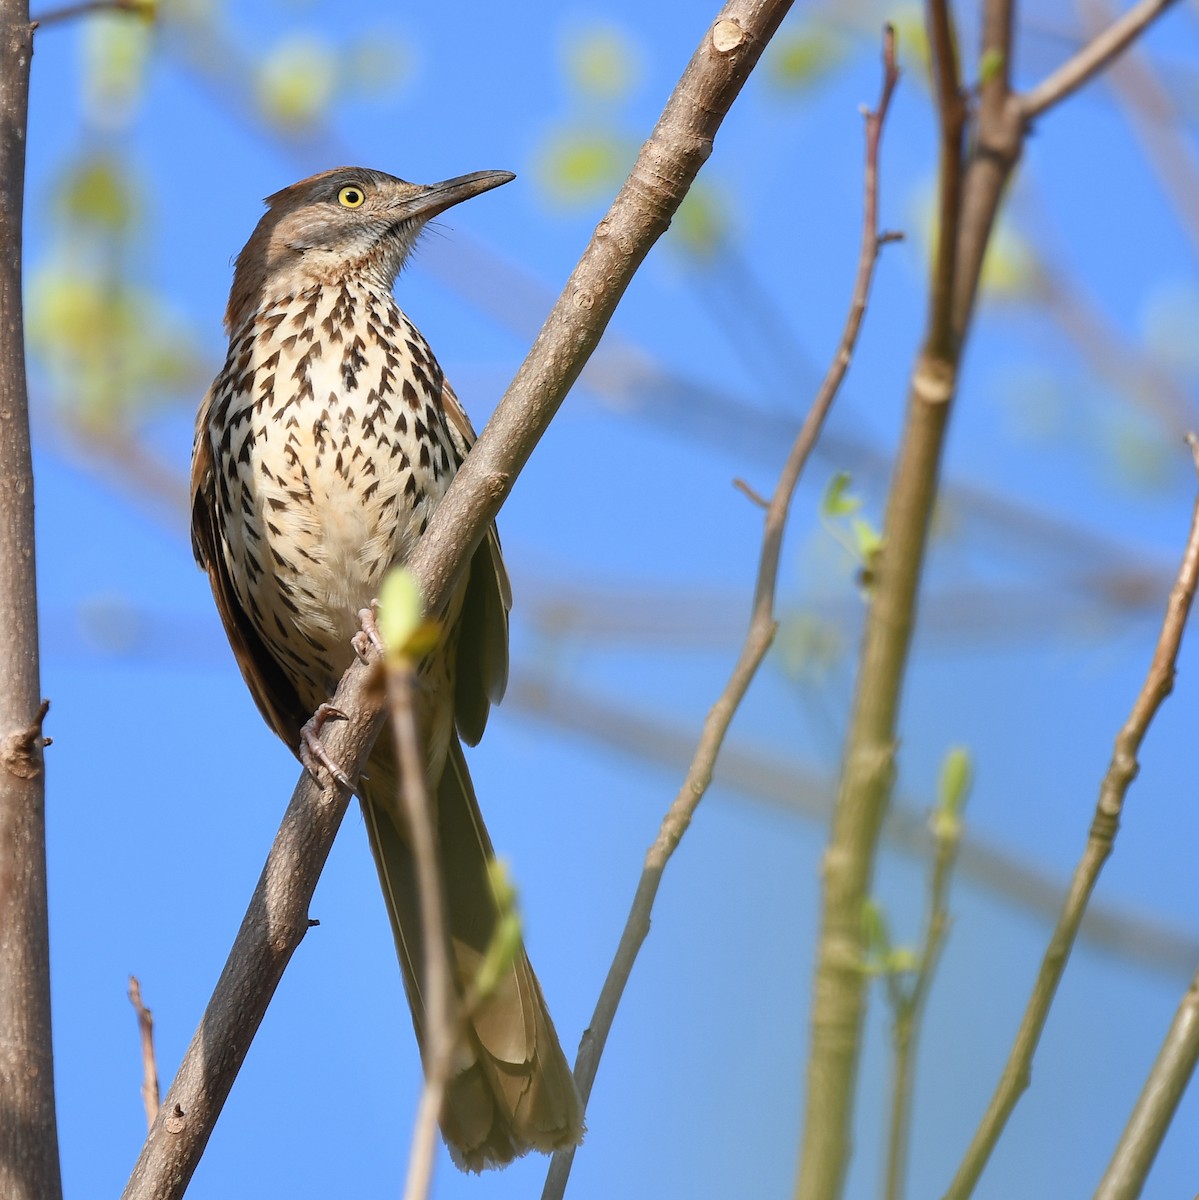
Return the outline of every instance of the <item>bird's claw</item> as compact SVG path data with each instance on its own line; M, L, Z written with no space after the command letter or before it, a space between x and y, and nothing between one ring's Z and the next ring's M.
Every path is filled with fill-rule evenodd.
M329 719L345 719L346 714L331 704L322 703L308 722L301 728L299 754L303 766L317 782L321 782L319 770L323 767L336 782L346 789L352 789L352 782L342 768L327 752L320 737L320 731Z
M374 598L368 607L361 608L357 614L362 628L351 638L351 644L359 658L364 662L370 662L370 651L372 647L381 656L385 655L385 646L377 624L376 611L380 602Z

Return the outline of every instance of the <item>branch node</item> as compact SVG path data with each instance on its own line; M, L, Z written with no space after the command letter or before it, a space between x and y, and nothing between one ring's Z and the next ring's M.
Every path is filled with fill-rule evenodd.
M0 744L0 766L10 774L17 778L29 780L37 777L42 772L41 749L50 742L42 734L43 721L49 710L50 701L43 699L32 722L24 728L9 733Z
M730 18L721 18L712 28L712 43L715 50L721 54L728 54L740 47L747 39L747 35L738 22Z
M748 499L756 505L764 509L769 509L769 501L759 493L747 482L739 477L735 477L732 482L734 487L744 494Z

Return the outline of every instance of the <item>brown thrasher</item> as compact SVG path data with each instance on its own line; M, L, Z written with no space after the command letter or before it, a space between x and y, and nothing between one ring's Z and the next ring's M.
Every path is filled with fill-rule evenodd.
M205 571L242 674L269 726L302 758L311 739L310 717L333 693L353 654L351 640L387 569L408 558L476 435L427 344L391 295L396 277L427 221L451 206L513 179L508 172L479 172L424 187L369 169L339 168L300 182L266 199L268 210L238 257L224 325L230 337L227 361L199 408L192 469L192 536L196 558ZM486 868L495 855L477 804L459 739L475 744L506 684L509 585L494 525L470 562L469 575L442 615L445 637L421 667L418 705L436 814L455 982L461 991L473 978L495 930L499 909ZM522 946L499 988L470 1015L441 1115L442 1131L458 1165L471 1170L503 1164L532 1147L546 1152L578 1143L582 1133L581 1103L534 973ZM392 926L418 1041L422 1037L422 936L412 856L396 803L397 773L393 744L386 732L373 751L357 787Z

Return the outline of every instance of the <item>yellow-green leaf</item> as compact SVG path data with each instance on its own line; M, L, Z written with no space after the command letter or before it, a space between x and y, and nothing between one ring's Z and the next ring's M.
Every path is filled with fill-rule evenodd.
M298 128L310 124L323 116L331 103L338 79L338 61L332 46L325 40L314 35L294 34L283 39L270 49L258 67L256 82L257 101L264 115L271 121L284 128Z
M1004 62L1004 55L1000 50L993 48L984 53L979 62L979 82L985 84L998 77L1003 68Z
M839 470L831 479L821 500L821 514L828 519L850 515L858 511L862 505L862 499L849 491L852 481L851 474Z
M389 659L417 657L413 652L413 643L424 630L424 603L419 582L414 574L405 567L394 567L385 577L380 589L377 622Z
M960 746L954 746L946 754L941 767L939 790L939 807L947 812L958 814L962 811L972 786L973 778L973 769L972 758L968 749Z
M638 51L630 37L623 31L613 26L589 28L570 38L566 44L564 56L568 80L584 95L607 101L616 100L628 94L634 85L638 71Z
M729 225L725 206L713 188L697 181L684 198L671 225L671 232L676 244L697 257L708 257L720 246Z
M474 980L474 990L478 999L483 999L493 993L503 975L510 967L521 946L522 925L517 906L517 893L505 863L499 859L493 859L488 866L488 874L499 915L493 934Z
M844 55L844 43L826 28L814 24L782 34L774 39L767 58L768 80L780 90L795 91L809 88L822 80L841 63Z
M124 125L133 114L144 89L151 34L149 23L126 14L103 14L84 23L82 35L84 104L88 115L96 124L110 128Z
M611 192L624 176L635 152L630 143L609 130L573 128L563 130L551 136L539 156L538 174L551 199L560 204L573 205L590 202Z
M58 188L57 205L66 220L97 227L109 233L119 233L131 224L138 211L134 195L136 190L120 160L105 154L85 156L74 163Z

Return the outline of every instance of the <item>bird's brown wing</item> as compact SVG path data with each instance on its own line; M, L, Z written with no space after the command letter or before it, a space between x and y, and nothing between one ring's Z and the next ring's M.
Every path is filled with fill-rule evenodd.
M472 559L459 624L455 702L456 723L462 738L470 745L477 744L484 731L490 706L502 698L508 678L508 614L512 604L511 586L503 560L496 526L492 524ZM443 382L442 401L460 466L477 437L450 384Z
M193 552L198 563L208 574L216 605L240 670L266 722L294 752L299 752L299 730L311 715L303 706L294 689L256 631L241 605L232 582L221 521L222 508L217 491L223 485L214 467L212 449L208 433L208 416L212 394L210 390L205 397L198 414L191 473L191 528Z

